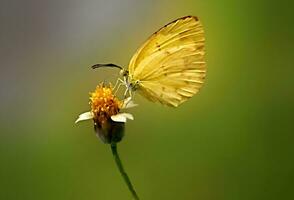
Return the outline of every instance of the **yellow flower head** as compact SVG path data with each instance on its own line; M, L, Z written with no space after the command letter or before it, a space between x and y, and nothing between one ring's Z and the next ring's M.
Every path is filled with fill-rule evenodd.
M102 124L109 120L113 115L117 115L122 107L124 103L114 96L112 87L111 86L107 87L102 84L101 84L97 86L95 91L91 93L90 94L90 99L91 111L94 115L93 118L95 122Z
M86 120L93 119L94 123L94 128L97 135L105 143L118 142L122 139L124 130L124 125L128 118L129 119L133 120L133 116L128 113L121 113L120 110L136 106L132 101L130 97L125 99L122 101L117 98L113 93L113 89L111 85L107 86L101 84L96 87L94 92L90 93L90 101L89 103L91 107L91 111L86 112L81 114L76 121L76 123L82 121Z

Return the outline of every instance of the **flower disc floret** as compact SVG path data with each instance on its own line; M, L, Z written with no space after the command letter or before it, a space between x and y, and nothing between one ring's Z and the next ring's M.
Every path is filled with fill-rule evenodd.
M118 114L123 104L124 103L114 96L113 91L113 90L111 86L107 87L102 85L98 85L95 91L91 93L90 94L90 98L91 112L93 113L93 117L94 121L99 123L102 124L104 123L112 117L110 116L116 115Z

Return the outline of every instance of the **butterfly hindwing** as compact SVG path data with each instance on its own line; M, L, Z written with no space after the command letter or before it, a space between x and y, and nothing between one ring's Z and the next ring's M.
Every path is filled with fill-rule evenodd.
M171 106L176 107L198 92L204 81L206 70L204 58L205 51L204 48L204 32L201 24L197 17L187 16L176 20L168 24L152 35L135 54L131 60L129 66L130 79L139 81L139 91L150 100L156 102Z

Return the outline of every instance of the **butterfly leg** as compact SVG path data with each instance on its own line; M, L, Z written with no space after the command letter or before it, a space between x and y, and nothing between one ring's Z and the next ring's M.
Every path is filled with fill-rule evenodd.
M119 80L118 78L113 88L115 91L115 88L118 86Z
M122 85L123 83L126 87L126 89L124 93L124 99L128 98L127 97L127 94L130 89L129 86L127 79L127 77L126 76L122 77L125 79L120 81L122 81Z
M116 94L122 85L125 85L125 82L124 82L125 81L119 78L118 78L117 83L116 83L117 87L114 94ZM119 83L120 82L120 83ZM118 85L117 84L118 84Z
M128 89L129 95L132 99L133 95L133 94L131 89Z
M116 94L123 83L119 83L114 93L116 96Z
M127 93L130 91L128 87L127 87L124 93L124 99L128 98L127 97Z

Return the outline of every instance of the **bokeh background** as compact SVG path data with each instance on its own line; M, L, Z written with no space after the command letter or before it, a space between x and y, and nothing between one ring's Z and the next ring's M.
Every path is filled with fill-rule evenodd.
M227 200L294 199L293 116L294 107L293 70L294 17L291 2L259 0L238 1L228 0L219 1L149 0L91 0L77 1L53 0L49 1L39 0L0 0L0 119L0 200L78 200L82 199L95 200L132 199L115 165L109 147L97 139L93 131L93 125L90 121L75 125L74 121L79 114L89 109L88 94L100 82L115 77L118 71L111 69L92 70L88 67L96 63L116 63L126 67L132 55L148 36L167 23L181 16L197 15L205 26L208 72L206 83L201 92L178 108L173 109L149 102L141 97L135 96L140 106L131 110L136 119L127 123L126 137L119 145L119 150L125 166L142 200L197 200Z

